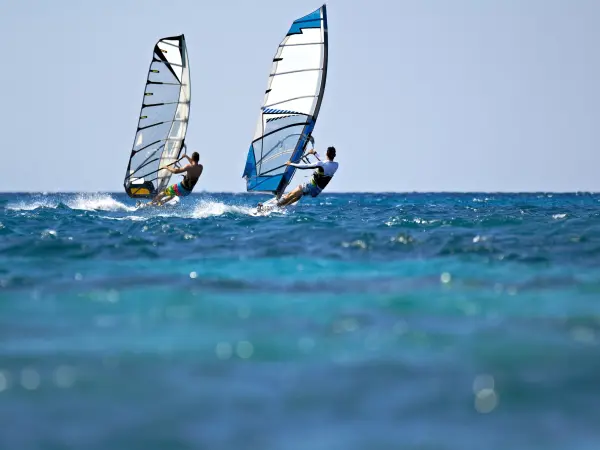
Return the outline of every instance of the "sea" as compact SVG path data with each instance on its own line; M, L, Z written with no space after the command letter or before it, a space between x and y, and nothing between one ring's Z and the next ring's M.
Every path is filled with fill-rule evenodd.
M137 209L133 200L120 193L0 194L0 450L108 449L113 450L203 449L310 450L396 449L501 450L535 449L598 450L600 441L600 194L400 193L324 193L315 199L304 199L292 209L257 216L254 206L269 197L259 195L198 193L166 207Z

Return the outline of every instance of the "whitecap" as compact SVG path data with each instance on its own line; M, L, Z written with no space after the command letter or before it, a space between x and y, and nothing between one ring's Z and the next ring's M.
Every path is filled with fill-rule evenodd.
M229 205L221 202L213 201L200 201L194 208L191 215L192 218L200 219L217 216L229 213L248 215L251 215L256 208L245 206Z
M110 220L123 221L127 220L134 221L145 221L149 219L148 217L138 216L133 216L117 217L103 216L99 216L99 218Z
M30 211L35 210L39 208L50 208L54 209L58 207L58 203L54 200L48 199L41 200L35 200L27 201L23 200L15 203L9 203L6 207L7 210L24 211Z
M135 211L136 208L125 204L116 200L109 195L103 194L78 194L75 198L67 200L65 203L69 208L78 210L95 211L99 210L106 211Z

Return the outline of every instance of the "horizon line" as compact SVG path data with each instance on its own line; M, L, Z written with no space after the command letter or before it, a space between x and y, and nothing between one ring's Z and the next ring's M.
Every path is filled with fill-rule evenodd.
M328 195L332 194L336 195L359 194L455 194L600 194L600 191L582 190L549 191L545 190L538 190L524 191L514 190L498 191L458 190L454 191L450 190L440 190L422 191L333 191L321 193L320 195ZM87 191L39 190L41 191L0 191L0 195L9 194L9 195L22 194L40 194L44 195L55 194L106 194L127 195L122 191L111 191L107 190ZM237 191L200 191L198 192L192 192L189 196L198 196L208 194L252 195L269 195L268 193Z

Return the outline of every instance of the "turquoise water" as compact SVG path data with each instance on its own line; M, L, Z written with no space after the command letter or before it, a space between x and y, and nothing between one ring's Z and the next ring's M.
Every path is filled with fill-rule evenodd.
M600 381L600 195L590 194L337 194L324 194L284 214L252 216L252 208L263 196L206 194L189 197L173 208L136 211L131 200L120 194L0 194L0 449L324 449L597 449L600 436Z

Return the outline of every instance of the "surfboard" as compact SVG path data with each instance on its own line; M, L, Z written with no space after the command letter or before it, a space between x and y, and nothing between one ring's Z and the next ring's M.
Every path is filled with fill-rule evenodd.
M179 197L174 197L173 199L161 205L153 204L149 202L140 200L136 201L136 210L148 209L152 209L169 208L177 206L180 202Z
M270 214L273 210L280 209L277 205L277 199L278 198L274 197L263 203L259 203L254 211L255 215L266 215Z

